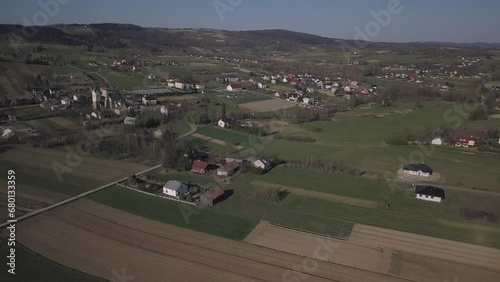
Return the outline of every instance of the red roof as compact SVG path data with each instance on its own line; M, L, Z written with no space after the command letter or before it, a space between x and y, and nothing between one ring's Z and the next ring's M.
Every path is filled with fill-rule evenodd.
M457 135L456 133L456 141L464 142L475 141L476 138L475 137L471 135L467 135L462 133L458 133Z
M201 161L194 161L192 166L192 170L198 170L196 171L202 170L206 170L206 168L207 168L209 164L207 162Z
M207 199L212 199L212 200L216 199L224 194L224 190L223 190L220 188L214 188L212 189L211 189L205 193L205 197L209 198Z
M230 84L230 86L234 89L238 89L243 87L239 84Z

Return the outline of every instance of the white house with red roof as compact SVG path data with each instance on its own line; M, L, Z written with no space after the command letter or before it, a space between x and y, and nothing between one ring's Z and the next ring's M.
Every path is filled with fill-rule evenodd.
M234 92L235 91L240 91L242 90L242 86L239 84L231 84L227 86L227 90L230 91Z

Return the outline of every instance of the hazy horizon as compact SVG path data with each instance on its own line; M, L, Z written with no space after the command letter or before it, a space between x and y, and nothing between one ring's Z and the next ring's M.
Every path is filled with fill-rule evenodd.
M4 8L0 12L0 23L8 24L39 25L37 22L45 25L66 24L120 23L137 25L144 27L173 28L205 28L235 31L264 30L281 29L340 39L368 39L375 42L440 42L463 43L500 43L500 33L496 32L500 24L500 18L496 16L496 11L500 10L500 1L480 0L474 3L464 0L449 2L435 2L428 0L415 1L409 0L386 0L330 1L324 0L306 1L292 0L288 1L240 0L182 0L168 1L152 0L139 2L131 0L120 1L112 0L101 2L94 0L85 1L67 0L25 0L22 6L12 2L4 3ZM53 3L58 3L58 7L54 7Z

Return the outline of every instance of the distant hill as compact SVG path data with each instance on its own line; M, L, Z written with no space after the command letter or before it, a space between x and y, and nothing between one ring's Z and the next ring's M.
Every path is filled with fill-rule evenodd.
M283 30L230 31L210 29L179 29L157 28L145 28L130 24L103 23L105 24L80 24L56 25L37 27L25 27L18 25L0 25L0 39L6 43L13 34L21 36L24 29L30 34L27 41L51 44L76 45L86 45L90 48L99 47L112 49L135 48L148 50L155 52L170 50L208 54L218 54L230 52L253 54L276 52L290 53L307 50L313 52L345 51L345 45L354 46L352 41L329 38L303 33ZM397 43L379 43L371 42L364 50L384 50L391 49L400 52L415 50L415 46L433 48L437 45L490 48L500 48L500 44L474 43L466 44L430 42L405 44Z
M435 42L429 41L431 42L410 42L413 44L437 45L441 46L460 47L484 48L487 49L495 49L500 48L500 43L487 43L483 42L467 43L444 42Z

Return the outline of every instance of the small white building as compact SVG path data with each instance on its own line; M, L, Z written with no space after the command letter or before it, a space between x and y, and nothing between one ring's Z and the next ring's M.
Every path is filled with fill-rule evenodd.
M431 186L429 186L417 185L416 187L415 185L415 190L416 198L422 200L436 202L440 203L441 202L445 199L445 193L443 189Z
M433 170L429 166L422 163L415 164L411 163L411 164L403 166L402 170L404 174L408 174L414 176L425 177L429 177L433 174Z
M271 167L271 161L265 158L262 158L253 162L254 167L259 168L263 170L269 170Z
M229 91L233 92L236 91L241 91L242 89L241 85L239 84L232 84L228 85L226 89Z
M137 120L136 118L130 117L126 117L124 120L124 124L127 125L135 125Z
M303 103L306 105L310 105L314 104L314 98L303 98Z
M187 194L189 189L187 185L182 183L178 181L169 181L164 185L163 189L163 193L169 196L179 198L182 193L184 195Z
M218 126L224 128L230 128L234 123L234 119L228 118L223 118L218 121Z
M12 139L10 138L14 137L14 133L11 129L8 129L4 130L4 131L2 135L2 139L3 138L7 140Z
M443 146L445 143L443 138L439 137L435 138L434 138L431 143L433 145L439 146Z

